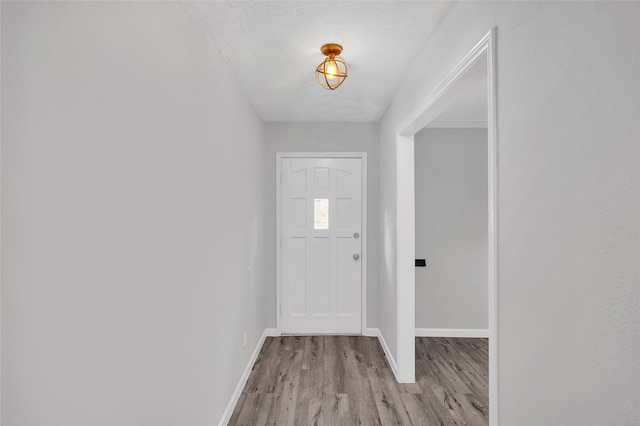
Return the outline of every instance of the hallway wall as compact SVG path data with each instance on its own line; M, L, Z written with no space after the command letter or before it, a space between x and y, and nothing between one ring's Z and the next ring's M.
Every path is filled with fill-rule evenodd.
M264 248L262 211L263 123L239 90L223 62L181 2L2 2L2 425L32 425L216 425L264 328L262 265ZM243 330L248 331L247 347L243 347Z
M389 214L390 224L381 223L380 301L380 327L394 354L397 350L395 261L396 161L395 131L416 110L491 27L497 26L498 202L498 362L499 422L503 425L568 425L639 424L640 354L640 178L640 122L640 49L640 2L458 2L425 45L380 122L380 215Z
M415 135L415 160L416 258L426 258L427 267L415 267L416 281L415 300L416 328L443 329L488 329L488 288L487 251L488 207L487 129L465 128L424 128Z
M368 172L368 235L367 312L367 327L378 327L378 274L377 261L379 253L378 219L378 172L379 168L377 123L281 123L271 122L265 124L266 134L266 142L264 154L264 174L263 179L265 214L265 299L266 303L265 320L268 327L276 327L276 156L276 152L367 152Z

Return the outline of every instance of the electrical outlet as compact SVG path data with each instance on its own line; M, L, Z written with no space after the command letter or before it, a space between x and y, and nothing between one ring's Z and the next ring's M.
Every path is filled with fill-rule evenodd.
M243 347L245 347L246 349L247 343L247 332L246 329L243 333Z

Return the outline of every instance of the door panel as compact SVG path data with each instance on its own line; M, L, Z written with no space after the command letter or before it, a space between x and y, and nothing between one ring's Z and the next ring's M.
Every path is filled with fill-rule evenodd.
M355 158L282 158L281 171L281 242L281 269L282 273L281 300L281 327L283 333L327 334L331 333L360 334L362 330L361 317L362 291L361 247L362 199L362 160Z

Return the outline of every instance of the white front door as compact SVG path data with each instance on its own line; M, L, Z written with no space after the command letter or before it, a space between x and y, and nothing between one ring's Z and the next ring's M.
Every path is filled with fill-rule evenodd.
M291 334L362 334L361 312L362 306L362 228L362 158L281 158L281 173L281 332Z

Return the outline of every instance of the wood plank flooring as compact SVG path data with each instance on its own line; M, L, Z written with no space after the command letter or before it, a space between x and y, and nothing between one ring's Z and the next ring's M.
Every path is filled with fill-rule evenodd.
M397 384L377 338L356 336L284 336L266 339L228 425L488 425L488 339L442 338L416 338L416 384Z

